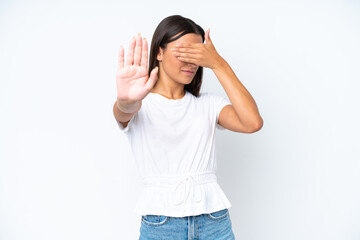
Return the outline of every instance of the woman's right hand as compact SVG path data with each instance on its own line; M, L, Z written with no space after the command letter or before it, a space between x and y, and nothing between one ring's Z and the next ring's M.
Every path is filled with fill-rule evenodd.
M150 77L148 77L148 47L147 40L144 38L142 41L140 34L137 36L132 38L129 47L125 64L124 63L124 50L123 46L120 46L119 54L118 58L118 67L116 73L117 97L117 101L129 103L134 103L140 101L145 98L154 86L158 78L158 67L151 70Z

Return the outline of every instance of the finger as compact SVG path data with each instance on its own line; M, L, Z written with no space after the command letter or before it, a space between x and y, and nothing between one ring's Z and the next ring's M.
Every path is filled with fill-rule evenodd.
M146 68L147 68L148 60L148 46L146 38L144 36L142 43L142 51L141 66L145 67Z
M137 37L136 38L136 42L134 58L134 65L140 65L141 57L142 45L142 41L140 33L139 33Z
M134 52L135 44L135 37L132 37L129 45L129 48L126 61L126 65L133 65Z
M151 72L147 82L146 81L145 88L149 91L153 88L155 84L158 79L158 69L160 68L156 67L151 71Z
M202 43L178 43L180 44L176 44L175 47L180 47L193 48L197 48L201 46L202 45L204 44Z
M172 48L171 51L174 53L178 52L187 53L191 53L195 54L196 53L200 53L201 51L201 49L200 48L196 48L180 47L174 47L176 48Z
M203 50L199 48L195 49L196 48L179 48L179 49L171 51L172 53L176 55L177 54L188 54L192 55L201 54L203 53ZM186 57L186 55L182 55L182 57Z
M193 58L187 58L181 57L177 57L177 59L183 62L193 63L199 65L198 62L198 60Z
M118 54L118 68L120 69L124 67L124 49L122 45L120 45L120 48Z
M210 30L211 29L208 29L205 34L205 42L207 43L211 42L210 35L209 36Z
M173 52L173 55L177 57L190 58L198 58L199 56L199 55L195 53L196 54L191 53L187 53Z

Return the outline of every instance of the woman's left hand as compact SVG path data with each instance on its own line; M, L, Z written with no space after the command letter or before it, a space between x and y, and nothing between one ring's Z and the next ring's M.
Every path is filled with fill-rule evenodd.
M171 50L174 55L178 57L178 59L184 62L193 63L200 66L205 67L213 69L219 65L223 59L218 53L215 48L211 40L209 35L210 29L208 29L205 34L205 43L193 43L187 44L183 43L175 45Z

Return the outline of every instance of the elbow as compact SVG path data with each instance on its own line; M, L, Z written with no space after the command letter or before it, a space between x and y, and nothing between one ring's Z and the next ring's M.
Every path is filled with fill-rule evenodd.
M260 117L253 126L250 132L253 133L259 131L261 128L262 130L263 124L263 119Z

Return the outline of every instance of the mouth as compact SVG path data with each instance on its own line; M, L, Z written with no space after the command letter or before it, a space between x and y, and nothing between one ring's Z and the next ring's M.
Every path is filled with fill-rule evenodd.
M194 74L194 71L188 70L182 70L182 72L184 72L186 74L190 75Z

